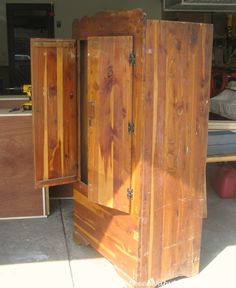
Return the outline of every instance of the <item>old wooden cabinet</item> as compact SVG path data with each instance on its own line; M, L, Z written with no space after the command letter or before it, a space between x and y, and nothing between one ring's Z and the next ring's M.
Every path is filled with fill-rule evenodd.
M74 238L78 243L84 238L96 249L113 263L121 275L134 286L144 287L157 285L161 281L183 275L190 276L198 272L202 225L203 191L207 142L208 103L211 61L212 25L149 20L141 10L119 12L103 12L91 17L86 17L73 22L73 40L33 39L31 43L32 49L32 70L36 180L37 186L47 186L74 182Z

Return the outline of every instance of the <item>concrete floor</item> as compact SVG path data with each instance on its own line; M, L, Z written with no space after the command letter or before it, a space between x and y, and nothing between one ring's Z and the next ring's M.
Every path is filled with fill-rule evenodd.
M88 288L98 287L109 288L126 288L125 284L119 277L110 263L90 247L77 246L73 243L72 236L72 200L53 200L51 205L52 213L48 219L12 220L0 221L0 288L14 287L35 288L39 287ZM226 200L220 199L209 187L208 192L208 218L204 220L201 259L201 270L200 274L194 277L175 280L170 283L164 283L157 287L176 288L183 288L236 287L236 280L234 276L236 271L236 200Z

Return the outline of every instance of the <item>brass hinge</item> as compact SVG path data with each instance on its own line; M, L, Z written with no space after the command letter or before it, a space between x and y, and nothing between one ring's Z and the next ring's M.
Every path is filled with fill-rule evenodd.
M130 52L129 58L129 62L131 65L135 65L136 63L136 56L133 51L131 54Z
M134 125L133 121L129 121L128 124L128 133L130 134L134 133Z
M127 190L127 198L130 200L134 199L133 198L133 190L130 186Z

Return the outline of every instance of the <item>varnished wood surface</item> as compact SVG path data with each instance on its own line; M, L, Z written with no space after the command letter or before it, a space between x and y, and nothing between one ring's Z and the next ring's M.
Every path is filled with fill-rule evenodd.
M14 217L37 216L43 215L43 206L42 193L41 189L34 189L34 174L33 155L32 132L32 116L27 116L17 117L19 116L6 117L2 116L0 120L0 179L0 218L5 217Z
M34 131L35 158L36 176L36 183L39 187L56 185L65 183L74 182L77 177L77 159L76 148L77 150L76 117L76 81L77 77L76 68L76 49L74 40L33 39L31 42L32 88L33 109Z
M138 260L139 254L138 245L139 237L138 232L140 224L138 218L140 211L140 174L141 142L143 130L143 124L139 118L142 113L142 81L143 57L144 51L143 46L146 16L141 10L115 13L101 13L94 17L85 17L80 20L75 21L73 27L73 37L78 40L82 41L81 50L81 57L83 62L80 81L84 81L80 86L81 117L86 116L87 99L87 79L86 75L87 65L86 53L87 49L87 41L89 37L108 36L132 36L134 51L137 57L136 64L133 69L133 87L132 110L132 116L135 127L135 131L132 137L132 181L131 185L134 190L134 195L131 207L130 215L126 215L119 211L95 204L87 199L88 194L87 185L78 183L74 185L75 189L74 196L75 205L74 212L74 230L80 233L89 240L90 244L122 270L127 278L137 279L138 275ZM82 171L81 175L86 181L86 155L81 148L80 162ZM86 135L86 123L83 123L81 128L84 133L81 133L80 143L87 147L87 143L83 136ZM84 77L81 76L85 73Z
M75 207L74 218L74 230L84 236L95 249L115 264L128 275L135 275L137 272L138 250L138 243L139 237L138 228L138 222L136 217L119 212L119 211L101 206L89 201L85 195L88 191L82 191L87 189L87 186L81 187L80 185L80 192L75 189L74 192L74 203Z
M132 137L132 181L131 185L135 192L134 193L131 209L131 213L137 216L140 212L140 171L141 167L140 163L141 151L141 142L143 130L143 124L139 118L142 113L143 106L142 105L142 93L143 61L144 51L143 46L145 31L146 15L141 9L122 11L111 11L101 12L94 16L90 17L85 17L79 20L75 20L73 24L73 38L83 43L83 51L86 52L86 43L89 37L108 36L133 36L133 42L134 52L136 56L136 63L133 69L133 88L132 111L132 115L135 127L135 131ZM80 83L81 91L80 100L84 106L83 107L86 108L87 88L82 82ZM87 168L86 155L82 149L80 155L83 161L80 158L81 168ZM81 53L83 64L84 72L86 75L87 63L86 58L84 58L84 53ZM84 139L84 135L81 133L80 143L86 147L86 139ZM85 123L83 123L82 130L86 134L86 130L87 128ZM84 109L82 108L81 115L86 116ZM87 81L85 75L83 79L81 74L81 80Z
M129 62L129 56L133 51L133 37L129 36L116 36L114 37L89 37L88 42L88 143L88 198L93 202L112 208L128 213L130 210L130 201L127 195L127 191L131 186L131 141L132 133L128 133L128 124L132 119L132 89L133 67Z
M208 25L152 21L148 21L146 38L145 91L145 117L144 156L142 182L143 199L142 219L147 219L141 229L141 247L140 280L151 279L161 281L179 276L191 276L198 272L200 254L205 167L207 150L208 111L211 61L212 37L212 27Z
M137 287L142 283L152 280L156 283L179 276L190 276L198 272L202 222L203 196L207 140L208 101L209 93L212 35L212 29L210 25L173 22L148 21L147 27L145 15L141 10L137 11L101 13L93 17L86 17L73 23L73 37L84 42L88 41L90 37L132 36L134 43L134 51L136 55L136 63L134 70L132 109L135 130L132 140L132 178L131 185L134 190L134 198L132 202L130 215L126 215L117 210L98 205L88 200L88 186L81 183L74 184L75 211L74 229L88 239L91 245L110 260L117 267L126 279L132 278ZM81 92L80 97L82 101L88 101L87 89L95 89L85 85ZM91 103L86 107L90 117L94 115L95 110ZM87 69L87 63L83 66Z
M153 279L157 282L182 275L189 276L197 272L199 261L199 249L200 245L203 192L203 182L206 153L207 125L209 81L211 50L211 29L207 26L190 24L162 22L156 21L148 23L145 50L142 43L145 29L145 22L139 21L140 25L132 26L141 14L139 10L137 18L131 18L130 12L122 14L100 14L92 18L86 18L74 23L74 37L85 41L91 36L134 35L134 44L137 61L134 72L133 116L135 127L132 150L134 156L132 165L134 190L135 195L130 216L117 215L115 211L92 203L87 198L87 185L75 185L75 230L83 234L94 247L109 259L123 271L123 275L128 275L140 283ZM121 224L129 230L138 229L138 243L137 250L132 250L126 236L117 233L117 229ZM145 74L142 74L142 64L145 60L141 51L145 51L147 57ZM95 110L91 107L87 110L93 115ZM139 219L133 216L140 210ZM126 248L117 251L117 247ZM112 223L118 226L115 230ZM119 222L113 222L115 217ZM121 21L126 18L126 23ZM120 25L115 25L120 21ZM140 179L142 184L140 188Z

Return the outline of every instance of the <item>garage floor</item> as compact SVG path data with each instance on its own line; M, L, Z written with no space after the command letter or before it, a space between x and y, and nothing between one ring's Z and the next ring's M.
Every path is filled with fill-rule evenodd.
M0 221L0 287L6 288L11 287L37 288L38 287L59 287L68 288L72 287L85 288L101 287L106 288L121 288L126 287L123 281L119 278L111 264L90 247L77 246L73 243L72 236L72 200L53 200L51 204L52 212L51 216L47 219L17 220L12 220ZM204 288L215 287L236 287L235 271L236 263L236 200L221 200L209 187L208 192L208 219L204 220L201 262L201 270L200 274L194 277L175 280L170 283L164 283L158 287Z

